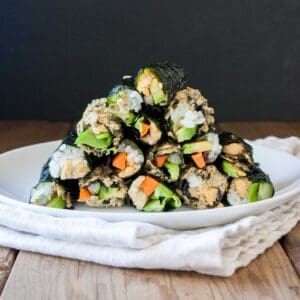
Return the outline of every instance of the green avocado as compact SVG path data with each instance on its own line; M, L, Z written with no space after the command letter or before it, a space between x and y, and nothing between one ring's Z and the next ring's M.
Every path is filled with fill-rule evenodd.
M259 185L261 184L257 183L252 183L249 189L247 198L249 201L250 202L255 202L259 200L258 197L258 193Z
M160 82L156 81L153 80L150 85L150 90L155 104L159 104L167 100L166 98L167 98L165 94L162 89L161 87L160 89L159 83Z
M180 129L176 132L177 141L180 142L187 141L191 139L196 133L197 131L197 127L192 128L188 128L184 127Z
M274 190L272 184L268 182L262 182L259 184L258 193L258 200L262 200L267 199L272 197L274 193Z
M124 121L127 125L131 125L134 121L136 116L134 113L130 112L129 113L127 117Z
M141 125L144 119L144 117L141 117L137 119L134 124L134 128L135 128L140 131L141 131Z
M54 198L49 201L46 205L47 207L56 208L64 209L66 206L65 202L62 198L61 196Z
M94 148L101 149L106 149L111 145L112 141L112 137L110 133L109 132L105 132L98 135L96 135L87 129L78 136L75 142L77 145L81 145L82 144L90 146Z
M107 186L101 185L99 192L99 194L98 195L101 200L106 200L111 199L114 195L117 189L116 188L108 187L110 188L105 187Z
M186 154L190 154L203 152L210 151L213 149L213 145L211 142L207 141L199 141L197 142L184 144L183 147L183 153Z
M164 210L168 208L177 208L181 206L181 202L179 197L171 190L163 184L159 184L155 190L154 194L152 195L150 199L144 207L143 210L147 212L159 212Z
M230 163L225 160L223 160L222 163L222 169L225 174L231 177L239 177L246 176L246 173L236 168Z
M170 175L172 181L176 181L179 177L180 172L180 168L178 164L175 164L168 161L167 160L164 164L164 166L167 170Z

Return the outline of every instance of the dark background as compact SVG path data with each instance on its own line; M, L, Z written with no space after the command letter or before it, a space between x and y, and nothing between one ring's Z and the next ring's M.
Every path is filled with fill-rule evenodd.
M293 0L247 1L182 1L178 0L168 1L92 1L86 0L76 1L0 0L0 119L28 119L73 120L79 118L83 109L90 99L102 96L106 96L113 83L117 83L123 74L135 74L139 67L145 63L167 60L173 61L184 66L188 74L189 85L200 89L216 109L217 117L221 120L300 120L300 1Z

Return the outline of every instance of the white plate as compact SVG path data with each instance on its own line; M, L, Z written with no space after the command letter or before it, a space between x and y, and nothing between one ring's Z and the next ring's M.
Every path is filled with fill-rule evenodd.
M259 202L229 207L197 211L184 207L170 212L154 213L139 212L132 207L127 207L102 209L86 207L83 205L76 205L75 210L64 210L44 207L28 204L28 200L31 187L36 184L42 166L49 156L59 143L59 141L55 141L25 147L10 151L0 155L0 202L20 207L43 214L62 217L88 217L86 216L99 217L111 221L138 221L147 222L170 228L179 229L195 228L220 225L228 223L246 216L254 215L264 211L269 210L293 198L296 194L300 192L300 160L286 153L259 146L254 146L254 154L255 160L261 164L262 169L266 171L270 176L275 186L276 193L273 198Z

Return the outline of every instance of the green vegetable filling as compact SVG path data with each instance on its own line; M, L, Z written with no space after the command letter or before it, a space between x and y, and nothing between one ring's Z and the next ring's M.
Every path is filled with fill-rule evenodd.
M78 136L75 142L78 146L79 145L83 144L94 148L101 149L108 149L112 142L112 136L109 132L105 132L98 135L96 135L87 129Z
M191 140L193 136L197 133L197 127L191 128L190 128L183 127L177 131L176 134L176 135L178 142L181 142Z
M169 174L172 181L176 181L179 177L180 172L180 168L178 164L172 163L168 161L167 160L164 164L164 166L167 170Z
M144 207L143 210L147 212L160 212L168 209L169 208L177 208L181 206L181 202L179 197L169 189L169 188L162 184L159 184L155 190L154 194L150 197L150 199Z
M66 206L66 204L64 200L63 200L61 196L54 198L49 201L46 205L47 207L56 208L64 209Z

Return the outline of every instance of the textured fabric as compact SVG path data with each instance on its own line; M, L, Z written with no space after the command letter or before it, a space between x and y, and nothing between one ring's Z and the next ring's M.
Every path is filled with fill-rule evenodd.
M111 223L97 218L62 218L44 215L0 203L0 245L8 247L89 261L112 266L145 268L151 269L193 270L200 273L223 276L230 276L238 268L246 265L294 227L300 218L300 194L298 196L275 209L256 216L247 217L233 223L223 226L186 231L172 230L154 225L136 222L127 222ZM283 139L271 137L256 141L257 144L279 149L300 157L300 140L294 137Z

